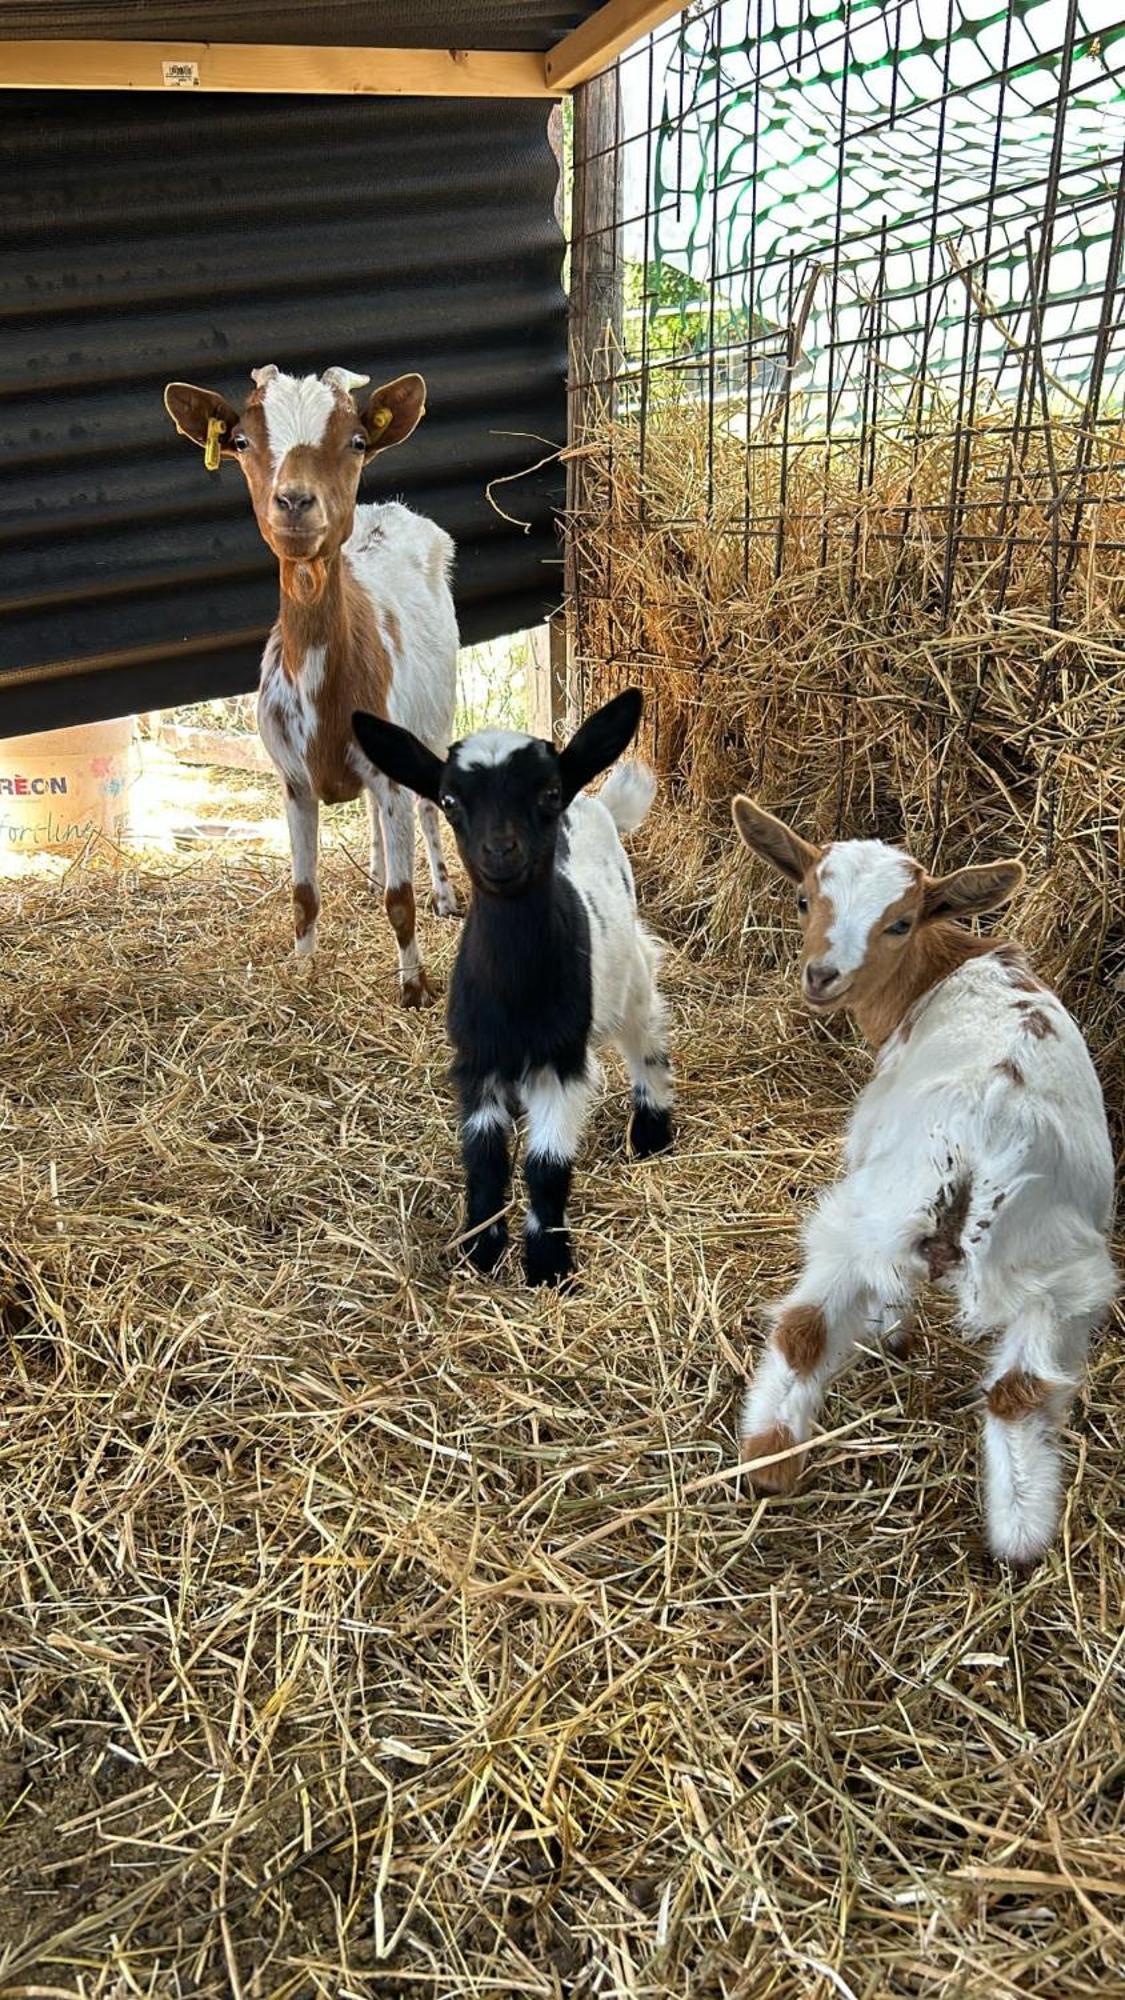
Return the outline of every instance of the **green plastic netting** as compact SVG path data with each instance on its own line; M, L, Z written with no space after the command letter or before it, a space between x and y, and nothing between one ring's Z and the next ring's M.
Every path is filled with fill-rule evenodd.
M854 419L876 312L882 379L890 394L927 382L944 391L971 369L974 396L1009 392L1033 321L1049 391L1066 403L1085 398L1102 328L1102 407L1117 392L1125 356L1113 340L1121 306L1114 226L1125 148L1125 24L1110 0L1013 0L1006 8L968 0L747 1L691 10L635 64L623 66L626 257L643 271L643 296L627 314L626 340L635 359L681 361L719 349L718 395L768 395L783 374L789 329L807 307L795 369L807 408L834 424Z

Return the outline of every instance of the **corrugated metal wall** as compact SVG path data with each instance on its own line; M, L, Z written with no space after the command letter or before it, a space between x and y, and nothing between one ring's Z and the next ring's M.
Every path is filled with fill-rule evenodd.
M547 139L548 104L457 100L253 98L28 92L4 95L0 139L0 733L248 689L276 602L275 566L258 537L237 467L212 477L165 417L160 396L168 378L198 380L236 396L247 389L249 368L269 360L299 372L342 363L380 378L418 367L429 381L429 414L413 440L367 473L364 497L397 494L436 517L457 539L459 609L468 640L536 623L560 592L554 509L562 492L556 469L502 491L504 506L532 523L529 534L502 521L487 502L487 481L529 465L565 433L565 303L560 286L562 242L553 211L558 169Z

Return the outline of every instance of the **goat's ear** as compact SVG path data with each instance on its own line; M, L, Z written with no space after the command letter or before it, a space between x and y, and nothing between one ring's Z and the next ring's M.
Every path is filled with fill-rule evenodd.
M238 411L218 392L184 383L174 382L167 385L164 394L165 407L180 434L202 448L207 447L209 426L213 418L223 426L219 441L221 455L235 457L229 443L230 436L241 420Z
M393 781L406 787L422 797L436 802L444 762L410 732L370 713L359 711L352 715L353 730L364 755L378 771Z
M748 848L790 881L800 883L822 858L822 849L802 839L780 820L764 810L746 796L739 795L732 802L732 818L739 836Z
M588 717L558 757L565 804L569 804L581 790L618 758L632 739L639 724L643 707L643 697L640 690L633 688L624 691Z
M380 451L402 442L410 436L425 413L426 389L424 379L416 372L399 377L374 391L362 409L360 419L368 438L367 460Z
M944 876L924 879L922 920L966 917L983 914L1007 903L1021 888L1025 879L1025 869L1018 860L987 864L971 865Z

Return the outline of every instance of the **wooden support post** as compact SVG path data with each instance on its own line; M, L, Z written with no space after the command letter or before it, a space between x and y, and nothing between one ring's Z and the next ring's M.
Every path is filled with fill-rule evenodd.
M613 69L578 87L574 94L571 270L569 332L568 447L579 447L604 414L614 412L614 382L622 354L624 314L621 170L622 119L618 76ZM592 495L581 457L571 456L567 468L567 536L564 574L569 663L566 706L571 721L584 712L580 643L581 563L578 537L585 528Z

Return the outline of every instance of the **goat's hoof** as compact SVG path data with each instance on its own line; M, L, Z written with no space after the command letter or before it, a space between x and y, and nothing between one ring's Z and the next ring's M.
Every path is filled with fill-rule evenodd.
M889 1353L899 1361L906 1362L925 1355L926 1350L924 1338L918 1329L913 1326L900 1327L886 1337L886 1347Z
M509 1242L507 1223L500 1221L489 1224L475 1233L466 1243L465 1250L468 1260L481 1275L489 1275L494 1271Z
M769 1431L744 1437L741 1442L740 1455L754 1489L765 1494L787 1495L794 1491L799 1476L800 1458L798 1454L771 1464L762 1464L757 1462L792 1449L797 1441L786 1425L776 1425Z
M440 919L455 919L461 917L461 910L456 893L450 884L444 884L441 889L432 892L430 902L431 911Z
M525 1237L524 1248L525 1271L528 1283L534 1286L548 1284L563 1286L571 1278L575 1268L571 1238L565 1229L532 1232Z
M635 1158L642 1159L669 1150L673 1143L673 1128L671 1110L644 1105L635 1105L627 1134L629 1149Z
M423 969L416 976L402 981L402 1004L407 1009L420 1009L430 1007L439 996L440 990L430 979Z
M310 958L314 955L316 944L316 938L315 927L301 935L296 936L294 942L294 958L299 961Z

